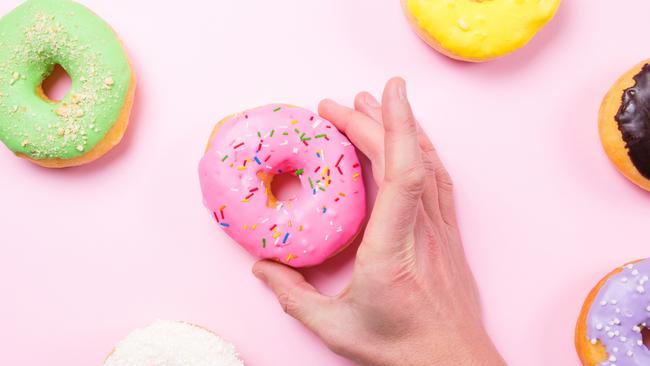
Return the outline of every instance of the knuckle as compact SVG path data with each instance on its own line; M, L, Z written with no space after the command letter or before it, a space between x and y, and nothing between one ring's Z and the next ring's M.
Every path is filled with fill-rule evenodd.
M290 292L280 292L277 297L280 304L284 312L291 316L295 316L298 312L299 307L294 295Z
M404 193L409 194L418 194L423 190L426 169L424 163L417 163L411 167L401 174L399 180L399 184Z
M335 336L334 334L326 333L321 337L331 351L336 354L341 355L345 355L349 353L348 344L342 341L341 337Z
M438 185L443 189L450 192L454 190L453 189L454 184L452 179L450 175L446 169L444 168L439 168L435 171L435 175L438 182Z

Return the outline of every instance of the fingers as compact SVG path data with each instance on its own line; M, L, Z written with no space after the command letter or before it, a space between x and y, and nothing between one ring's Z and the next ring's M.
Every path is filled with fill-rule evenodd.
M422 152L423 163L425 168L426 174L430 179L426 182L423 193L423 203L428 215L431 219L439 219L449 225L455 225L456 220L452 188L452 181L448 173L440 159L434 146L423 129L418 124L417 128L418 132L418 143ZM381 124L383 123L382 108L378 101L369 92L360 92L355 99L355 109Z
M431 177L433 181L427 181L423 193L423 201L425 209L431 218L440 217L447 225L456 225L456 219L455 206L453 196L453 184L450 176L443 164L433 144L425 132L418 126L419 133L418 140L423 154L423 158L428 177Z
M331 100L327 99L321 102L319 106L319 114L324 118L332 122L340 131L346 135L357 148L369 158L372 163L374 176L378 184L383 179L384 159L383 128L370 118L362 113L343 106Z
M310 329L318 333L325 323L327 315L331 306L331 299L321 294L311 285L307 282L304 277L297 271L284 265L270 261L259 261L254 265L253 270L254 275L268 286L274 292L284 311L302 323Z
M355 109L371 118L375 121L381 124L383 123L382 114L382 108L380 104L373 95L367 92L361 92L356 96L354 104L355 104Z
M419 190L423 183L423 173L421 156L417 138L418 134L416 122L409 103L407 99L405 82L399 78L394 78L389 81L384 91L382 113L384 125L384 141L386 158L385 179L398 182L406 188Z
M381 185L369 225L370 235L374 236L370 242L382 247L377 249L387 254L404 253L410 249L408 245L413 243L413 229L424 185L425 172L418 140L417 126L406 95L406 86L402 79L396 78L389 81L384 92L382 104L382 113L384 132L385 168L384 179ZM395 247L404 244L408 246Z

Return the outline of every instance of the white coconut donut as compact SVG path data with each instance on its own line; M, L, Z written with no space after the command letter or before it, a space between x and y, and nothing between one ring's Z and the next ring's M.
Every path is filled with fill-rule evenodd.
M243 366L244 362L238 358L234 345L225 341L210 331L188 323L171 321L163 321L159 320L147 327L135 330L117 345L105 361L103 366Z

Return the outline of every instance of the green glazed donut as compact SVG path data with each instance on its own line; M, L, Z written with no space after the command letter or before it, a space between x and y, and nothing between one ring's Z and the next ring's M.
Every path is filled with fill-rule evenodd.
M42 166L59 168L85 164L102 156L120 141L127 126L135 89L135 78L127 55L120 41L109 25L84 6L69 0L29 0L0 19L0 140L17 155L28 159ZM60 65L69 75L72 81L71 89L61 101L50 100L42 91L42 82L49 76L56 65Z

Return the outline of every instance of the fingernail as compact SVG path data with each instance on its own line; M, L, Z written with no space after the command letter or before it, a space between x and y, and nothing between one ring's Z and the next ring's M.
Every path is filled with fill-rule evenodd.
M400 100L407 100L407 95L405 82L403 81L399 81L397 87L397 92Z
M379 108L381 107L379 103L372 95L368 94L366 94L364 98L364 101L366 105L374 109Z
M254 274L254 276L260 280L265 283L267 283L267 279L265 275L262 271L255 271Z

